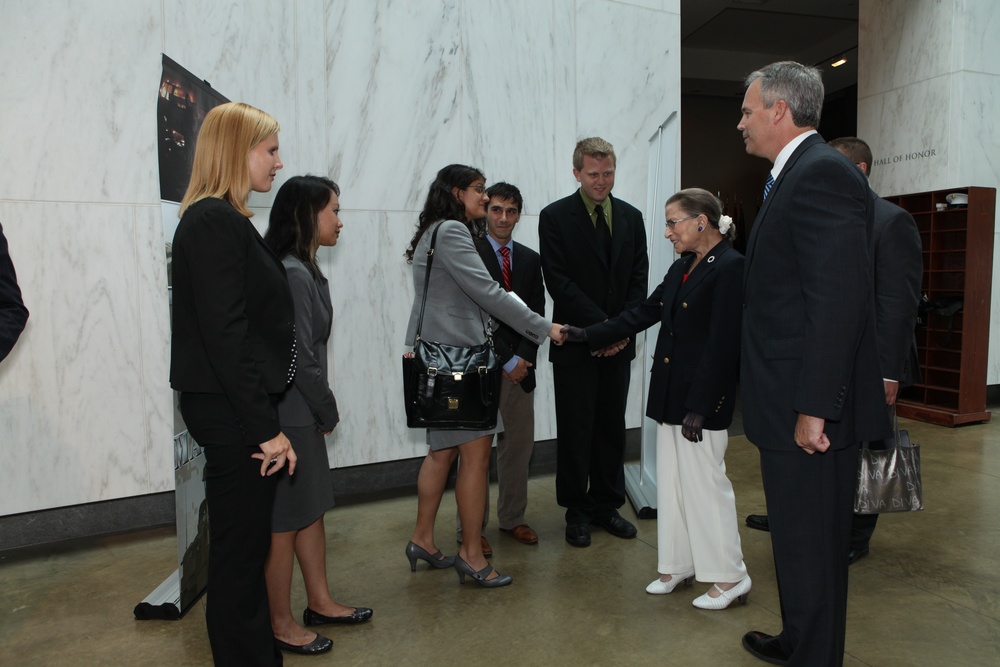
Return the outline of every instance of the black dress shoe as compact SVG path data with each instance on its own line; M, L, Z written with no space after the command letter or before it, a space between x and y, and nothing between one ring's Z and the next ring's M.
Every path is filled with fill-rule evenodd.
M573 546L578 547L589 547L591 544L591 536L589 528L586 524L579 523L567 525L565 534L567 542Z
M746 524L748 527L763 531L769 532L769 524L767 515L761 515L751 514L746 517Z
M778 665L786 665L789 657L782 649L778 637L769 635L758 631L750 631L745 634L742 639L742 644L746 650L759 659L768 663Z
M373 614L373 609L361 607L356 607L352 614L345 616L326 616L314 611L307 607L303 612L303 622L304 626L311 626L327 624L359 624L370 620Z
M292 645L275 638L276 644L281 650L304 655L312 655L324 653L330 651L333 645L333 641L327 638L317 634L317 637L310 643L303 645Z
M635 538L637 534L637 530L635 526L616 512L605 517L593 519L591 523L601 527L611 534L617 537L626 539Z
M869 547L865 547L861 548L850 548L848 555L848 563L849 565L853 564L862 558L866 557L869 553Z

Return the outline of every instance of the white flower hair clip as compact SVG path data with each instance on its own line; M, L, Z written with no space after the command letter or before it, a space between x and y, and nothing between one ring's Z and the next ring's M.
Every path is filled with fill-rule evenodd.
M732 226L732 218L727 215L721 215L719 222L719 230L723 235L727 234Z

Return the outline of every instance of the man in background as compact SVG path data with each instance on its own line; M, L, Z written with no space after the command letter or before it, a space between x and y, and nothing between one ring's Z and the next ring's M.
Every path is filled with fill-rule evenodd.
M535 366L538 345L501 322L494 321L494 348L503 367L499 409L505 430L498 435L496 448L499 497L497 511L501 531L512 536L519 543L531 545L538 542L538 535L526 522L528 471L534 444L534 418L533 391L536 385ZM539 253L511 239L522 212L523 199L519 189L502 181L486 189L489 200L487 207L486 234L475 242L489 272L505 290L515 293L529 308L544 316L545 297ZM489 515L488 502L483 525Z

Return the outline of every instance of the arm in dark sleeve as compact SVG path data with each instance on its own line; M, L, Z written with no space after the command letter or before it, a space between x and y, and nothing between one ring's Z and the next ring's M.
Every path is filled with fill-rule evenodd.
M789 270L797 275L804 309L802 363L797 380L793 408L797 413L832 420L840 420L843 404L842 396L853 383L854 362L872 303L871 269L868 232L873 206L867 184L857 170L838 161L828 159L815 162L796 181L794 197L797 206L790 214L790 228L794 249Z
M911 215L901 208L893 207L893 214L882 234L875 249L875 284L877 327L882 377L886 379L900 381L904 379L906 365L913 339L920 294L923 266L922 249L919 231Z
M246 431L248 441L255 445L273 439L280 431L276 408L272 404L256 361L249 333L246 298L247 264L250 244L257 242L248 233L249 221L245 227L235 213L229 215L217 209L209 211L186 230L182 255L194 287L191 293L201 339L213 371Z
M532 257L530 267L526 267L529 272L529 290L522 296L525 303L535 312L544 317L545 313L545 291L540 262L537 255ZM516 346L516 355L535 365L539 345L521 336Z
M714 291L705 351L700 359L685 401L685 408L703 416L712 414L725 397L725 393L734 386L739 372L740 341L741 337L743 275L744 261L741 256L737 261L730 261L721 267Z
M29 313L23 303L20 289L17 283L15 270L9 255L7 242L0 225L0 362L4 359L10 352L25 326Z
M297 360L297 366L294 384L316 418L318 428L325 432L333 429L339 421L339 413L335 397L327 381L326 369L322 368L313 346L315 338L313 310L320 297L318 291L319 287L307 269L298 266L287 269L287 276L295 310L295 321Z
M587 344L592 351L596 351L640 332L661 321L664 306L662 302L665 280L645 300L633 307L606 321L589 326L585 328L588 338Z

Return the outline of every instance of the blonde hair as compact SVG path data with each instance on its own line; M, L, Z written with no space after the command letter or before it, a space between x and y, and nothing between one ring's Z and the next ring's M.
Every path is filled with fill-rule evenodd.
M575 169L582 170L584 157L589 156L599 160L609 156L612 158L613 163L616 163L616 157L613 146L605 140L599 137L591 137L580 140L576 145L573 156L573 165Z
M249 155L252 148L280 129L278 122L270 115L245 103L231 102L212 108L205 118L196 141L190 182L181 203L179 215L183 215L187 207L196 202L209 197L224 199L246 217L253 215L245 205L251 190L249 170Z

